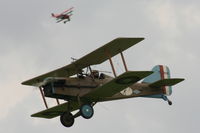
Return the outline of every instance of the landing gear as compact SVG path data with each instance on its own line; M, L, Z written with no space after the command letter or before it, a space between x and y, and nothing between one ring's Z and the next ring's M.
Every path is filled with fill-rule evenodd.
M88 104L85 104L81 106L80 111L81 116L86 119L89 119L93 116L94 112L93 107L92 106Z
M168 100L168 104L171 105L172 105L172 101Z
M172 105L172 101L171 101L166 97L168 96L163 96L165 95L162 96L163 100L167 101L169 105Z
M64 112L60 117L60 122L61 122L63 126L67 127L71 127L74 123L75 118L81 116L86 119L89 119L93 116L94 112L93 107L93 103L92 105L88 104L85 104L80 107L80 111L78 112L74 115L72 113L68 112Z
M69 21L71 20L69 19L65 21L64 20L64 24Z
M67 127L71 127L74 123L74 118L72 114L73 113L68 112L64 112L60 117L60 120L63 126Z

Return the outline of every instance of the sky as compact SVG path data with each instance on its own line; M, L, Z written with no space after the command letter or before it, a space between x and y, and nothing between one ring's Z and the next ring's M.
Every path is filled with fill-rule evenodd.
M198 87L200 62L198 58L200 55L199 51L200 33L200 2L197 0L138 0L103 0L99 1L89 0L61 0L57 1L51 0L20 0L16 1L6 0L0 0L0 10L1 14L0 29L0 83L1 87L0 100L0 132L15 133L19 133L28 132L32 133L39 132L60 132L79 133L86 132L90 133L113 132L118 133L125 132L129 133L136 132L147 133L151 132L158 133L179 132L186 133L199 131L200 115L199 116L200 108L200 90ZM23 81L71 63L71 57L79 58L112 40L118 37L144 37L145 40L125 51L124 53L129 70L141 71L146 70L150 70L154 66L160 64L166 65L170 68L172 77L185 78L185 81L173 87L173 94L168 98L173 101L173 106L168 106L167 102L158 99L136 98L100 103L95 106L94 116L90 120L86 120L80 117L75 120L75 125L71 128L66 128L61 125L59 118L48 120L29 117L31 114L45 109L40 93L37 88L20 85ZM56 22L50 15L52 13L59 13L72 6L75 8L70 22L65 24ZM117 71L118 76L123 70L119 56L113 58ZM102 70L111 71L110 65L106 62L92 68ZM48 99L49 106L55 106L55 100Z

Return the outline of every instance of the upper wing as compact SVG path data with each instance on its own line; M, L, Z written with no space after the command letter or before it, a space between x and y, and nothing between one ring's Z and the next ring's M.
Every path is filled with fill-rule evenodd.
M71 16L73 11L72 10L64 13L62 14L65 15Z
M118 38L116 39L115 39L101 47L88 54L75 62L78 65L82 65L80 66L86 67L90 65L94 65L99 64L105 61L109 58L107 54L109 53L109 56L112 57L134 45L143 40L145 38Z
M92 52L79 59L72 63L68 65L63 67L47 73L34 78L26 81L22 83L23 85L40 86L41 84L41 82L43 82L45 78L50 77L68 77L78 73L81 72L82 69L88 66L93 65L99 64L105 61L109 58L107 54L108 52L109 54L109 56L112 57L134 45L143 40L145 38L117 38Z
M61 104L57 106L47 109L37 113L31 115L31 117L37 117L50 119L61 115L63 113L67 111L67 109L68 103L65 103ZM79 106L77 102L70 102L70 109L69 111L71 112L76 110L80 107Z
M72 7L62 12L61 14L63 14L73 9L75 7Z
M76 68L76 64L72 63L73 64L70 64L61 68L55 70L39 76L26 81L22 82L23 85L40 86L41 86L41 85L46 78L51 77L68 77L70 76L78 73L81 72L81 68L77 66Z
M104 99L102 98L110 97L119 92L123 90L129 86L146 77L153 73L152 71L129 71L127 72L126 72L109 82L97 88L93 91L83 96L83 98L87 98L89 100L96 101Z

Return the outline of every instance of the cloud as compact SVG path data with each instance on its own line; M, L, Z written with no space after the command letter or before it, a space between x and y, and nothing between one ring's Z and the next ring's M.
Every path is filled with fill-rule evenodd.
M9 112L10 112L13 107L27 96L30 91L30 90L26 88L21 86L21 84L20 84L24 76L23 76L27 71L27 70L23 68L29 67L30 68L32 64L32 62L26 62L24 56L29 54L24 52L26 51L22 51L16 48L15 49L7 49L3 56L2 54L0 58L1 62L0 70L1 76L0 74L1 86L1 92L0 103L1 109L0 118L6 117L8 113ZM32 60L34 60L33 57Z
M178 26L179 21L177 16L179 15L178 12L178 11L180 8L177 9L177 5L173 5L175 4L171 1L169 0L164 1L160 0L155 0L150 3L150 5L148 2L148 6L146 12L149 15L147 15L151 21L156 25L154 26L158 26L162 33L163 32L168 37L175 37L179 35L180 35L179 24Z

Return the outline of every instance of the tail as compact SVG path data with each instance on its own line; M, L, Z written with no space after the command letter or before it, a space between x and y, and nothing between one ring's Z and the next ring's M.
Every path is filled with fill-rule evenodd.
M51 13L51 16L54 17L55 17L54 13Z
M163 93L164 94L156 95L147 96L145 97L156 98L163 98L165 101L166 99L171 106L171 101L168 100L167 96L170 96L172 93L172 86L184 80L185 79L179 78L171 78L170 71L170 69L166 66L162 65L158 65L154 67L153 68L152 70L154 73L147 77L141 82L146 83L150 83L149 86L149 87L156 88L161 88Z
M154 67L153 68L152 70L154 73L144 79L143 82L148 83L152 83L152 84L149 85L152 86L153 86L153 83L157 83L155 82L161 81L165 79L169 79L171 78L170 71L168 67L163 65L158 65ZM162 86L163 93L168 96L172 94L172 87L170 86Z

